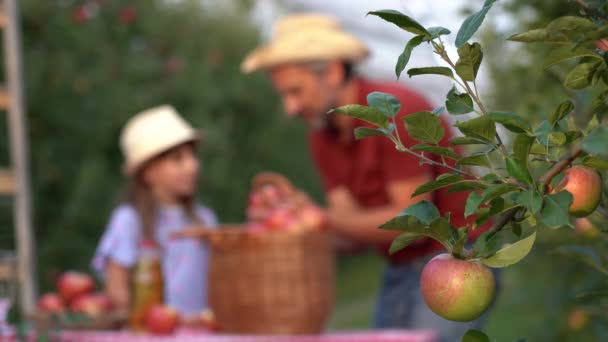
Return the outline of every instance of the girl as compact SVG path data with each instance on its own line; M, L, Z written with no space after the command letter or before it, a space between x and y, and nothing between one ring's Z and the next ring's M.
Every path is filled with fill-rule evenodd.
M207 268L208 254L207 247L198 239L175 238L183 229L190 230L192 226L214 227L217 223L216 217L210 209L196 205L194 193L199 171L199 163L195 149L200 135L170 106L165 105L147 110L130 119L121 135L121 148L125 158L125 172L131 178L123 203L114 210L93 260L93 267L104 277L106 290L119 312L128 312L131 295L131 282L130 270L138 260L138 249L143 238L153 238L161 248L165 303L185 316L199 313L207 307Z

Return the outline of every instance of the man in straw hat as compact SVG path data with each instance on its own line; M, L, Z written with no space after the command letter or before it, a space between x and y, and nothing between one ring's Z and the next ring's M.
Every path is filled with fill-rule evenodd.
M366 104L367 93L381 91L397 96L402 105L397 122L401 122L401 117L410 113L432 109L431 105L419 94L393 83L372 82L355 76L353 66L369 55L368 48L357 38L345 32L333 18L314 14L302 14L285 17L277 23L273 39L266 45L256 49L248 55L242 64L242 70L246 73L262 70L268 72L274 86L282 98L285 111L289 116L302 118L310 129L308 139L313 159L322 178L326 192L329 227L341 236L365 245L376 247L388 260L375 317L375 326L379 328L431 328L440 332L443 339L456 340L476 323L458 323L447 321L432 313L422 301L419 280L423 265L442 248L432 240L423 240L390 257L387 252L391 242L400 232L383 231L376 228L408 206L426 198L422 195L412 199L411 195L418 186L434 178L439 170L427 164L421 165L415 157L397 151L389 139L378 137L355 141L353 129L366 123L341 115L327 115L328 110L347 104ZM433 201L443 214L451 211L455 227L466 225L463 215L467 193L447 194L444 190L425 197ZM417 144L406 134L401 135L406 147Z

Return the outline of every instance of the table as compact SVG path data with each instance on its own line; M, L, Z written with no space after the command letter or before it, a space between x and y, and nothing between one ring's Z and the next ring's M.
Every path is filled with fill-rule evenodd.
M137 334L129 332L103 332L89 331L85 332L77 331L64 331L53 341L62 342L164 342L276 342L437 342L436 334L431 331L419 330L414 331L410 330L379 330L377 331L367 331L343 333L339 332L310 336L258 336L236 335L213 334L197 332L179 331L174 335L170 336L155 336L143 334Z

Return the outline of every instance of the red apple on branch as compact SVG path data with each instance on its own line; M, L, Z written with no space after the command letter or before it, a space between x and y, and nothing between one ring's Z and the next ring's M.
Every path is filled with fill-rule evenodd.
M592 213L597 207L601 198L602 184L601 178L597 172L590 168L582 166L576 166L566 170L563 179L557 184L551 193L557 193L565 189L572 194L573 200L569 208L569 213L576 217L584 217Z
M76 298L82 295L90 293L94 290L94 282L91 276L85 273L78 272L72 271L67 271L60 275L57 285L58 291L66 303L69 303Z
M421 277L421 288L424 301L431 310L440 316L448 320L465 322L474 320L483 314L494 299L495 293L495 280L491 271L485 266L479 263L457 259L447 253L436 256L425 265Z

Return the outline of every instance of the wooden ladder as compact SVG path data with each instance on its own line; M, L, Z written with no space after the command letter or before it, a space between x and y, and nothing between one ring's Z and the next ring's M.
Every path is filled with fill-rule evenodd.
M14 221L16 232L17 266L17 275L19 294L19 301L22 314L29 314L34 312L37 293L35 271L35 250L32 223L31 194L29 162L28 157L28 145L26 137L26 122L22 80L21 49L19 26L19 13L17 5L18 0L0 0L0 28L3 32L3 41L6 76L6 87L0 89L0 109L7 112L8 127L10 144L10 154L11 168L0 168L0 196L11 196L14 200Z

